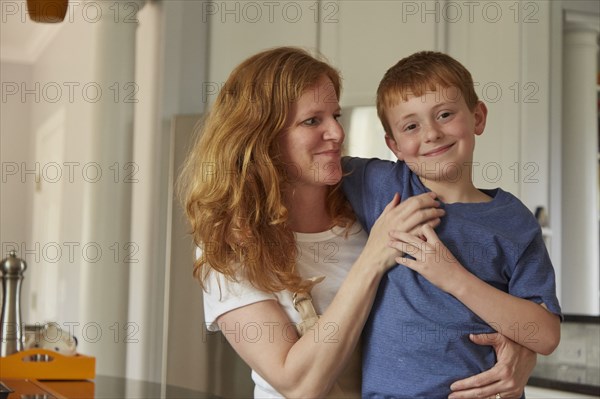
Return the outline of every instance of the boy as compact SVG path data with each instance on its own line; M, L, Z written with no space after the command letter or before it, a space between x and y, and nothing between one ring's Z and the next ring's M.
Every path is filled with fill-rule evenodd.
M477 99L470 73L458 62L447 55L435 52L419 52L402 60L385 73L377 92L378 114L386 132L386 143L398 158L399 162L350 158L344 160L344 169L349 174L343 181L344 190L362 224L369 231L378 216L397 191L403 199L428 191L436 193L447 214L434 232L425 226L420 236L393 232L391 245L413 258L397 258L401 265L391 270L382 281L364 332L363 397L441 398L449 396L451 382L490 369L496 361L492 348L475 345L469 339L469 333L499 332L537 353L550 354L558 344L560 333L560 308L555 293L554 272L541 235L541 230L531 212L515 197L501 190L479 190L473 185L471 173L475 136L483 133L487 114L486 106Z

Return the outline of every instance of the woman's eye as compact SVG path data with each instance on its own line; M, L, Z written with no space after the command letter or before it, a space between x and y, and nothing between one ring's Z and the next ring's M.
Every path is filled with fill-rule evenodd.
M309 126L313 126L317 124L318 122L317 118L313 118L315 117L311 118L310 118L302 122L304 125Z
M339 121L342 116L341 114L334 114L334 119L339 122Z

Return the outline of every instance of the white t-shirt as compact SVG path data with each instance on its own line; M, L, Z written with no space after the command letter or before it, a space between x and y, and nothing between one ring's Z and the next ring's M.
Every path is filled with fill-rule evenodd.
M324 232L307 234L303 233L295 233L298 250L297 267L300 274L304 279L319 276L326 276L325 280L315 286L311 293L315 309L318 314L322 314L332 301L347 274L366 243L367 235L356 222L347 238L344 238L344 230L337 227ZM293 308L292 295L289 291L282 291L274 294L261 291L254 287L246 281L234 282L225 279L223 274L212 272L206 283L206 290L204 294L204 304L206 327L211 331L216 331L220 329L216 321L218 317L227 312L250 304L266 300L276 300L281 305L291 322L296 323L301 322L299 313ZM284 397L274 389L256 372L252 370L252 378L255 384L254 398L280 398ZM257 326L248 326L247 330L241 328L232 333L246 334L256 336ZM269 326L264 326L263 331L272 331Z

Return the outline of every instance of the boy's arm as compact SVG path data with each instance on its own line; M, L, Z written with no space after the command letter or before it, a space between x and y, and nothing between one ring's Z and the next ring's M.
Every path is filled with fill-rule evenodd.
M422 230L426 240L403 232L393 232L390 246L414 257L416 259L402 258L395 259L400 263L419 273L437 287L454 296L498 332L529 349L544 355L552 353L560 341L560 317L548 310L543 303L538 304L530 300L517 297L497 289L478 278L462 266L439 239L433 229L425 225Z

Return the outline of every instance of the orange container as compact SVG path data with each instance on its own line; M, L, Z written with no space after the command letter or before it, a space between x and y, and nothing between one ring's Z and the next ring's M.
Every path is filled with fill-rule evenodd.
M52 380L80 380L93 379L95 376L95 358L78 354L73 356L64 356L56 352L43 349L29 349L4 357L0 357L0 378L25 379ZM33 361L30 359L46 355L49 361Z

